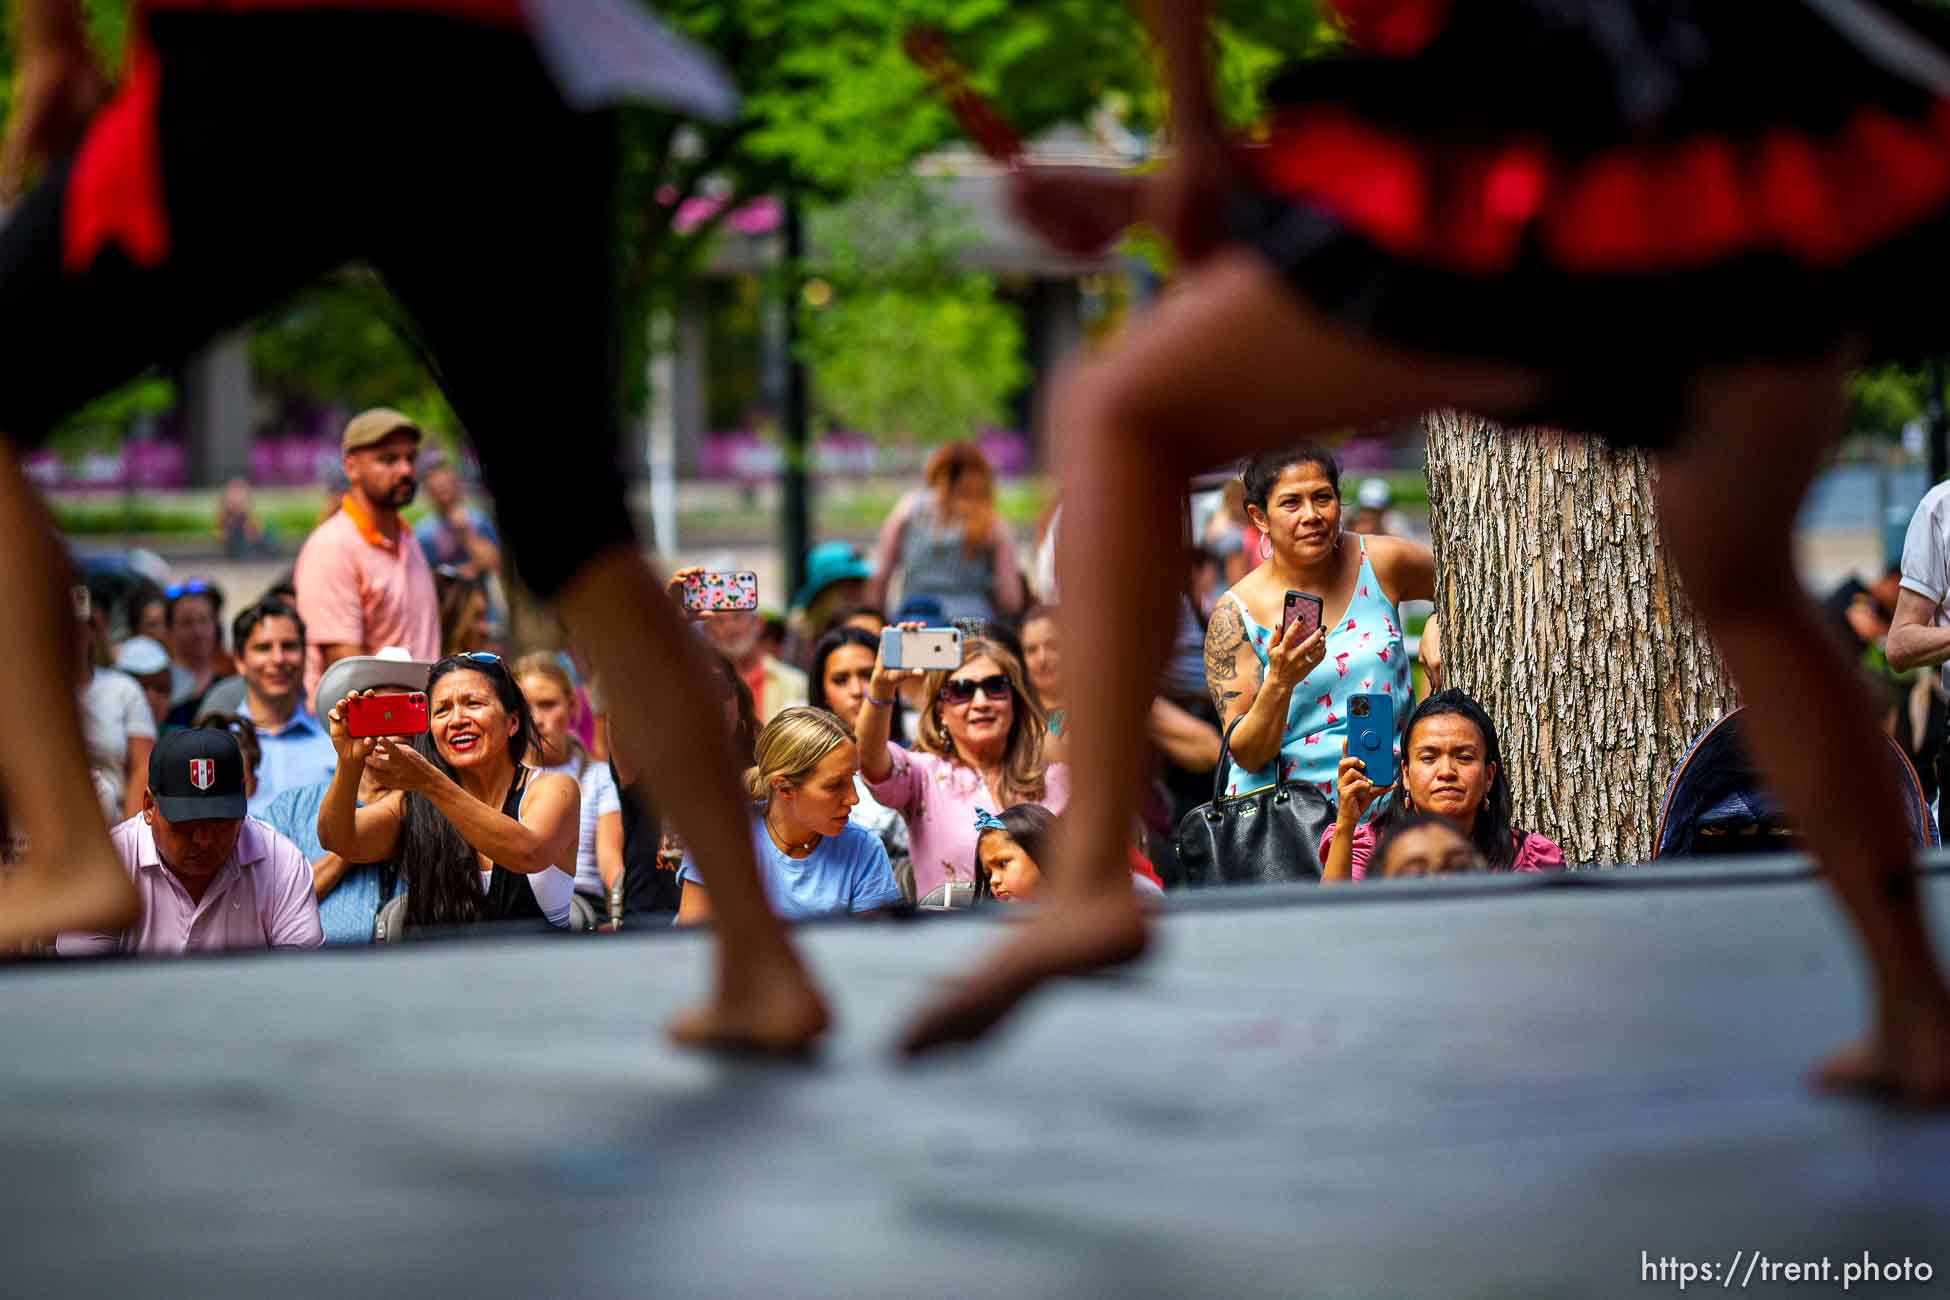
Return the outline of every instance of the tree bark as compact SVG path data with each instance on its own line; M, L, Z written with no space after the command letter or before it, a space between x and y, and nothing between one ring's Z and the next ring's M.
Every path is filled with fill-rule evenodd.
M1615 452L1600 440L1538 429L1516 434L1472 415L1444 410L1426 418L1427 465L1445 682L1474 696L1497 725L1519 826L1557 839L1571 864L1611 865L1644 861L1652 852L1664 790L1677 762L1697 735L1738 703L1729 673L1681 592L1667 559L1655 516L1652 467L1643 452Z

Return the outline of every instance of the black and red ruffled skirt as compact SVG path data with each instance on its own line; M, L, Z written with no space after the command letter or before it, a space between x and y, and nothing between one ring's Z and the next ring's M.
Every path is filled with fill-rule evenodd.
M1277 83L1267 138L1247 153L1253 185L1233 197L1230 232L1268 257L1308 301L1358 330L1416 349L1523 364L1559 379L1549 418L1632 442L1659 441L1677 415L1679 380L1716 362L1823 357L1848 344L1880 359L1940 352L1950 343L1950 314L1939 305L1950 261L1950 28L1942 13L1886 0L1338 0L1358 39L1357 53L1297 66Z

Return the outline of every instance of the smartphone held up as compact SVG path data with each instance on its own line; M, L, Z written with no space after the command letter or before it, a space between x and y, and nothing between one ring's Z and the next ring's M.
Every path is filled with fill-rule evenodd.
M1280 635L1283 642L1290 645L1306 639L1321 627L1323 619L1324 604L1321 598L1312 594L1290 589L1285 592L1280 630ZM1297 636L1292 642L1286 639L1287 628L1296 623L1300 624Z
M422 734L430 730L427 695L423 691L357 696L347 702L345 708L346 735L355 738L399 737Z
M1363 761L1363 774L1370 783L1381 787L1393 786L1397 775L1393 697L1385 693L1357 693L1348 698L1348 754Z
M684 576L682 584L682 602L685 609L694 612L753 611L759 607L757 575L751 571L700 571Z
M881 644L881 660L886 668L916 671L952 671L962 663L961 632L955 628L935 628L905 629L890 627L883 630Z

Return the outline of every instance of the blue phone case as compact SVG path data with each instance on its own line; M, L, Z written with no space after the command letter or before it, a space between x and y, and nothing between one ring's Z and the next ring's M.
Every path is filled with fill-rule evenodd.
M1349 697L1348 738L1348 755L1363 760L1365 777L1374 785L1386 787L1395 783L1397 772L1393 697L1385 693L1358 693ZM1366 716L1359 716L1356 701L1366 701Z

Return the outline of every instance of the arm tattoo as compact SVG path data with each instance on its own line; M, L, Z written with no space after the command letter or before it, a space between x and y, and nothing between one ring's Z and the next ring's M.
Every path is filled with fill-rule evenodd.
M1238 652L1246 643L1244 621L1236 605L1229 601L1222 601L1209 622L1204 645L1204 661L1208 684L1215 706L1223 719L1229 702L1239 697L1242 692L1225 688L1239 678Z
M1205 667L1209 682L1230 681L1237 676L1236 651L1246 643L1243 618L1235 606L1229 602L1222 602L1209 623L1204 644Z

